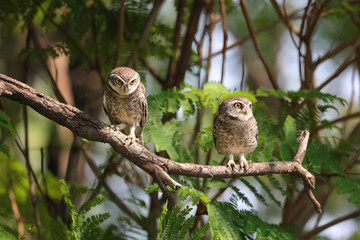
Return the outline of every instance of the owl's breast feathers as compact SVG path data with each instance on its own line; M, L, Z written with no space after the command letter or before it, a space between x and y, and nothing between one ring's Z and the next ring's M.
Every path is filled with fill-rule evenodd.
M145 87L141 82L138 87L135 91L128 95L121 95L114 91L111 87L107 86L104 92L104 100L103 104L104 110L110 120L112 124L117 124L124 123L129 124L136 123L141 127L145 127L147 118L148 108L146 98Z
M232 119L223 116L217 115L214 120L213 136L214 140L215 146L219 153L224 154L232 153L233 154L238 154L242 153L247 155L253 152L257 145L258 133L258 129L256 120L253 116L246 121L241 121L237 119Z

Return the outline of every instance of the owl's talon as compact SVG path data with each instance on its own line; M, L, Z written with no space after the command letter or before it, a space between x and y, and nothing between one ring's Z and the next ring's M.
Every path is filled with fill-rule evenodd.
M227 167L232 169L233 171L235 169L235 165L236 166L234 161L233 160L229 160L226 166Z
M245 158L241 158L240 161L240 170L243 169L246 171L248 168L248 163L246 159Z
M126 140L130 140L131 143L135 142L139 142L139 139L137 138L133 135L128 135L126 138Z
M110 126L114 131L118 131L121 132L122 130L119 126L115 125L110 125Z

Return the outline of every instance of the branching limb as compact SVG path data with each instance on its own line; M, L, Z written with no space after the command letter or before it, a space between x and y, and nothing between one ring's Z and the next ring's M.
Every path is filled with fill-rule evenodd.
M176 190L182 187L169 176L170 174L178 175L195 177L216 178L231 178L243 176L250 176L270 174L289 174L296 175L302 178L310 198L319 212L319 206L311 194L311 188L315 188L315 177L308 171L301 164L305 155L307 143L309 138L309 134L306 130L301 134L298 152L292 161L280 162L272 162L250 163L247 172L239 169L231 170L224 166L213 166L188 163L179 163L156 155L137 143L133 143L127 139L125 135L74 107L70 105L63 104L23 83L2 74L0 74L0 96L2 96L29 106L44 116L69 129L79 136L94 141L102 142L110 144L117 152L151 175L159 177L162 181Z
M240 3L249 32L254 45L254 47L266 71L273 88L277 90L279 87L273 74L261 51L257 41L254 29L247 9L246 2L245 0L241 0Z
M138 41L138 46L140 47L144 46L151 32L151 28L154 24L159 11L162 5L163 1L164 0L156 0L153 5L153 7L150 13L143 31ZM138 56L136 52L132 52L127 62L126 66L133 67L135 64L138 58Z
M358 210L354 212L339 218L332 221L324 225L318 227L306 233L301 237L304 239L309 239L316 235L322 231L337 224L347 220L355 218L360 217L360 210Z

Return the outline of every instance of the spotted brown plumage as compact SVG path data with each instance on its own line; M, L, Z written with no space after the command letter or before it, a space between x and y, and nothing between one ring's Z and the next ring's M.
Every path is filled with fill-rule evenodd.
M131 127L129 136L131 140L139 141L138 140L135 135L136 127L140 127L140 142L144 145L143 135L143 131L145 127L147 119L148 111L145 88L143 84L141 83L139 74L131 68L123 67L112 69L107 79L107 83L104 91L103 100L103 104L104 110L113 125L122 130L127 126Z
M220 104L218 112L214 120L213 133L213 137L216 149L219 153L228 157L228 161L227 165L233 169L235 168L234 157L240 157L240 168L244 168L246 170L248 164L245 158L248 154L252 153L257 146L258 134L258 129L256 120L252 112L252 104L246 97L232 97L227 99Z

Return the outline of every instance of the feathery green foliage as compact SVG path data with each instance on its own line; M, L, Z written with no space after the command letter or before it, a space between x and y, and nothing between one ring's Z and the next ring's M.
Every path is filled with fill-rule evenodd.
M332 182L337 185L336 192L340 194L348 194L351 195L347 198L349 202L358 206L360 206L360 179L358 178L353 178L346 176L340 176L342 177L337 177L332 179Z
M91 217L86 217L86 215L90 210L90 209L99 205L103 202L104 198L101 196L96 197L86 202L80 207L79 211L76 210L75 205L71 199L70 192L70 188L64 180L60 180L61 186L60 193L63 198L65 203L69 206L70 210L71 221L70 232L71 240L89 239L97 239L103 234L104 230L99 227L99 223L100 224L107 220L111 215L108 213L99 214L90 216Z
M15 240L17 239L2 228L0 226L0 239L5 240Z
M234 208L230 205L226 203L220 202L212 202L207 205L211 234L213 239L252 239L252 234L256 234L256 239L296 239L288 231L280 226L267 223L263 221L255 215L255 213L248 211L238 210Z
M157 239L173 240L194 239L202 239L206 232L207 228L205 227L198 230L194 232L190 235L189 230L194 222L195 218L193 215L189 216L190 212L193 209L187 206L182 211L178 205L173 208L171 212L168 212L167 205L166 203L162 212L160 220L160 230L158 234Z

